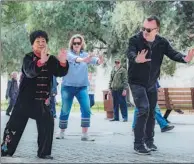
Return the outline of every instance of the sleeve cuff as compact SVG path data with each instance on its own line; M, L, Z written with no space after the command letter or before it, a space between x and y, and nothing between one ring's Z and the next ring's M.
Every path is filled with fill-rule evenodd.
M60 65L63 67L66 67L66 63L61 63L60 61Z
M185 56L183 57L182 58L185 63L189 63L186 61L185 61L184 57L185 59Z
M37 61L37 66L40 67L41 67L45 64L43 62L42 64L40 60Z

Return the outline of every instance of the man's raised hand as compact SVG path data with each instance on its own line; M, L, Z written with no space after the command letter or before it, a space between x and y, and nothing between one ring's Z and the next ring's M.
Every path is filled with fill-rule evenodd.
M185 62L189 62L193 59L194 55L194 48L190 50L189 49L188 55L185 57L184 58Z
M138 52L138 54L135 60L136 63L143 63L151 61L151 59L146 59L146 56L148 52L148 50L144 50L146 49L142 50L141 52Z

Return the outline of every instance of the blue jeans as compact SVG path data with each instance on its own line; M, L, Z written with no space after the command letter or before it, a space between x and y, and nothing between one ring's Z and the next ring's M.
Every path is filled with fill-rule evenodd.
M119 120L119 104L120 106L121 112L123 119L128 120L128 112L126 100L126 96L122 96L122 91L112 91L113 102L114 110L114 118L115 120Z
M95 102L94 98L94 94L89 94L90 103L90 107L94 106Z
M168 124L165 119L164 119L162 115L159 107L158 104L157 104L155 108L155 118L157 121L161 129L162 129L168 125ZM134 130L135 126L135 125L137 117L136 118L138 111L138 110L136 107L134 110L134 117L132 127Z
M81 127L90 127L90 115L91 117L90 104L89 96L88 94L87 87L78 87L66 86L62 86L61 88L62 106L60 115L59 128L64 129L66 129L68 124L68 120L70 112L73 102L74 97L76 97L80 105L81 115Z
M55 116L56 118L56 97L55 96L51 96L50 102L51 106L51 110L54 118Z

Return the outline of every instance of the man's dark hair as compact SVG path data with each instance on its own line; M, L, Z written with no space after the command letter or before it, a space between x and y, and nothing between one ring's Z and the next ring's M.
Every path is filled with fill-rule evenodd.
M154 15L153 16L149 16L147 19L148 21L152 21L155 20L158 28L159 26L160 28L160 21L158 17Z
M36 38L41 37L45 38L45 39L48 44L49 38L48 40L48 36L46 32L41 30L39 30L32 32L30 35L30 41L32 46Z

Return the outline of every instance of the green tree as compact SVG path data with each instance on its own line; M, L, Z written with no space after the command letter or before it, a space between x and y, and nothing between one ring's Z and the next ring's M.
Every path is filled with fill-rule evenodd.
M27 18L27 14L28 14L25 9L25 4L24 3L12 2L7 2L3 1L2 4L2 11L1 42L2 52L1 71L4 73L9 73L13 71L20 71L22 59L25 53L30 50L30 46L27 32L25 28L25 21Z

